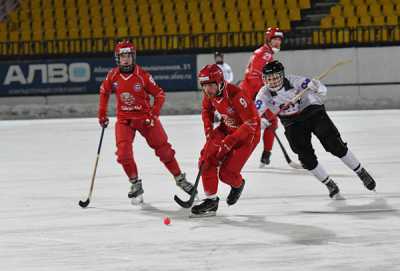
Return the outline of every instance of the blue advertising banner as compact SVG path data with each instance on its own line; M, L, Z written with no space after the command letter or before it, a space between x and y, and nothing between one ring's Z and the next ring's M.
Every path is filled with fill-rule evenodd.
M39 95L68 94L93 93L97 93L100 85L109 70L115 66L115 64L112 58L66 58L62 59L57 59L3 62L0 62L0 96ZM196 75L196 55L163 55L161 56L137 56L137 62L142 68L151 73L155 81L166 91L197 90Z

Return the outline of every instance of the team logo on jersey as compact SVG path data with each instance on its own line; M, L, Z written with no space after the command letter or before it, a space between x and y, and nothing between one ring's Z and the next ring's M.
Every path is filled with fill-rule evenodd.
M234 109L232 107L228 107L227 109L227 113L232 114L234 113Z
M140 83L136 83L134 86L134 91L139 92L140 91L142 87Z
M131 94L128 92L124 92L120 94L120 97L123 103L126 105L130 106L134 104L135 100L135 99L132 94Z
M112 89L117 89L118 85L118 82L113 82L112 85Z

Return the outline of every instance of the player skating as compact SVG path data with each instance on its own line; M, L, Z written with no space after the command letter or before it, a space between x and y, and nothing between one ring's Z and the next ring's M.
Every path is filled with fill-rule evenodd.
M282 31L278 28L274 27L269 27L265 33L265 44L253 52L245 72L244 80L241 82L240 87L245 90L252 99L255 99L258 92L263 85L262 74L262 69L268 62L273 61L273 57L275 53L279 52L284 36ZM264 167L270 163L270 158L275 136L274 133L278 126L278 122L276 116L267 109L261 118L261 126L264 130L263 135L263 152L260 161L260 167Z
M165 131L159 119L160 112L165 99L164 91L157 85L149 73L143 70L140 66L135 63L136 55L136 51L132 43L128 41L118 42L115 48L115 58L117 66L108 72L107 76L100 88L100 95L98 115L99 122L102 127L106 127L109 122L107 115L107 107L110 94L114 92L116 96L117 105L116 110L117 121L115 127L115 131L117 150L117 160L122 166L131 184L131 188L128 194L134 204L143 202L143 191L141 178L139 179L137 167L133 155L133 142L137 131L146 139L148 144L173 176L178 186L186 192L190 194L193 188L192 184L187 181L185 175L181 170L175 158L175 152L170 145ZM150 102L150 96L154 97L153 105Z
M327 89L320 81L300 76L290 75L285 76L284 67L279 61L272 61L264 66L263 71L263 78L265 85L258 93L256 99L256 107L261 116L267 108L272 112L278 115L285 129L285 134L289 142L291 149L296 153L304 168L308 170L320 181L325 184L329 191L329 196L334 199L344 199L341 195L338 187L318 161L311 142L311 137L313 133L319 140L326 151L341 159L343 163L356 173L362 181L365 187L370 190L374 190L376 185L374 180L365 169L343 141L337 128L327 114L324 105L323 99L326 95ZM309 90L295 104L289 103L296 95L307 88Z
M206 139L206 142L201 152L201 156L199 160L199 164L202 170L201 175L206 198L201 204L192 207L191 211L193 216L208 216L215 215L218 208L219 199L217 195L218 185L218 179L232 187L227 198L227 204L232 205L236 203L240 196L244 187L245 182L240 173L244 165L260 140L260 121L254 103L247 95L244 91L236 86L225 81L223 75L222 70L215 64L203 67L198 75L198 79L204 94L202 102L202 117ZM214 111L219 111L221 118L221 123L215 128L213 128Z

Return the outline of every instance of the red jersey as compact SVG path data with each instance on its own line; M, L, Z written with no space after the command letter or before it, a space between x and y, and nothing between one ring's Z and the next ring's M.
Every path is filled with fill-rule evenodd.
M116 100L117 104L116 109L116 114L119 119L133 119L146 117L150 114L158 116L165 99L164 91L157 85L150 74L145 71L139 66L135 65L134 71L130 74L120 73L119 68L116 67L109 71L106 78L102 83L100 89L99 114L100 115L106 116L109 97L112 92L114 92L116 96ZM154 102L152 107L150 103L150 95L154 97Z
M262 78L262 72L264 65L273 60L273 53L272 48L268 45L265 44L253 52L248 65L245 72L245 76L242 85L247 87L243 87L248 93L248 94L253 100L260 89L264 84Z
M221 122L220 126L227 134L231 134L236 137L238 141L243 140L260 132L260 120L254 103L243 90L236 86L225 81L225 86L220 97L215 97L211 98L205 95L204 95L202 103L202 116L204 128L206 134L213 129L214 112L217 111L221 114Z

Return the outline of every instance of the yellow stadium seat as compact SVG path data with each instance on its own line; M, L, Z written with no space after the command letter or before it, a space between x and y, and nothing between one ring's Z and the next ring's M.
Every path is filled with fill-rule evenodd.
M370 16L366 15L367 16L360 17L360 23L358 23L362 26L368 26L372 25L372 20Z
M351 0L340 0L340 4L344 6L351 6L352 5Z
M77 28L70 28L68 31L68 38L71 39L78 39L79 37L79 32Z
M358 17L354 16L350 16L352 17L348 17L346 21L346 26L350 28L353 28L357 26L358 24Z
M346 17L350 17L355 15L354 12L354 6L350 5L346 6L344 6L343 9L343 16Z
M367 6L365 5L359 5L361 6L356 6L356 16L360 17L365 16L369 15L368 14Z
M279 22L279 28L285 31L289 31L291 29L290 20L288 19L280 19Z
M336 17L335 19L334 17L333 24L335 28L344 28L346 26L345 22L345 18L343 17Z
M275 9L275 5L274 5L272 0L261 0L261 5L264 11L265 10L271 10Z
M392 4L386 4L382 6L382 12L384 16L392 15L395 14L394 5Z
M330 15L333 17L338 17L342 16L342 10L341 6L337 5L336 5L332 7L331 7L330 11Z
M288 0L286 1L288 9L295 9L299 8L299 4L297 0Z
M380 0L365 0L367 5L377 4L379 1Z
M127 37L128 35L128 28L126 27L118 27L117 30L117 36L120 37Z
M396 15L400 15L400 3L398 3L395 5L395 9L394 10Z
M289 16L290 20L298 21L301 20L301 16L300 9L298 8L296 9L290 9L289 12Z
M356 6L365 6L366 4L364 0L352 0L352 4Z
M307 9L311 8L311 5L310 0L299 0L299 5L301 9Z
M376 16L372 18L372 24L376 26L381 26L385 25L385 17L383 16Z
M321 29L322 28L331 28L333 24L332 23L332 17L330 16L325 16L327 17L323 17L320 22Z
M381 16L382 14L381 10L381 6L377 4L373 4L369 6L369 12L371 16Z
M399 22L398 21L398 16L394 15L389 15L391 16L386 16L386 24L392 26L397 26Z

